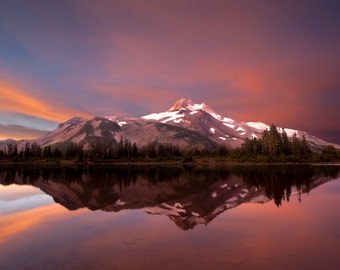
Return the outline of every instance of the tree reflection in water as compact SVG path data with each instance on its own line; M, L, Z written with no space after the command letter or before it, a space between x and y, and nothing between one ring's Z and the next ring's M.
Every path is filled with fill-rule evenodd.
M155 166L117 167L84 166L74 167L38 167L22 166L0 167L0 184L5 185L15 184L22 185L31 185L39 188L46 193L53 197L54 201L70 210L74 210L85 207L91 210L100 210L117 212L126 209L140 209L148 213L166 215L179 227L184 230L191 229L198 224L207 224L221 213L244 203L263 203L272 200L279 207L283 201L288 201L293 194L299 196L330 180L338 177L340 168L335 166L281 165L259 166L236 166L211 168L193 167L159 167Z

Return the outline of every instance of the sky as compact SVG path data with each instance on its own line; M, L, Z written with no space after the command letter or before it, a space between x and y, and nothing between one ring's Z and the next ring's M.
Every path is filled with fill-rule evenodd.
M230 117L237 121L261 121L269 124L303 130L330 142L340 143L340 2L324 0L251 0L247 1L152 0L60 0L56 1L36 0L2 0L0 4L0 140L9 138L20 139L37 138L73 116L87 117L113 115L136 117L167 110L180 98L190 98L196 103L204 102L224 117Z

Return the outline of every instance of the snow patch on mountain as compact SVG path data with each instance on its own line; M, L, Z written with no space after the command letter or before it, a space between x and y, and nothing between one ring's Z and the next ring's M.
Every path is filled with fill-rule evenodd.
M178 113L178 111L166 111L168 112L155 113L144 116L141 117L144 119L161 121L162 123L166 123L170 121L177 121L186 115Z
M235 125L234 124L224 123L222 124L232 129L236 128L235 127Z
M268 131L270 128L270 126L264 123L260 122L246 122L246 126L247 125L253 128L263 131L267 129Z
M122 128L122 126L127 124L127 122L125 121L120 121L118 122L119 126L121 126Z
M251 136L252 140L253 139L257 138L256 134L252 133Z
M293 129L285 128L284 130L288 136L289 137L291 137L295 135L296 133L298 136L298 131ZM284 132L283 131L283 129L279 130L280 133Z
M233 123L236 121L230 118L224 117L222 120L223 123Z

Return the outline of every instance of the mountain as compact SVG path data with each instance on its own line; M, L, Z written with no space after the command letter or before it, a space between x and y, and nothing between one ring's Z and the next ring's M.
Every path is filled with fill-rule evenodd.
M105 145L118 143L123 138L135 143L139 146L147 145L150 142L156 141L164 143L171 143L178 146L185 147L193 143L197 145L208 146L217 145L195 130L189 130L179 126L168 125L160 122L150 121L142 119L127 119L114 121L111 117L95 117L89 120L85 120L77 117L59 125L56 130L49 133L42 137L35 140L40 146L57 145L62 145L71 142L81 144L84 149L90 149L95 142L102 141Z
M239 122L227 117L223 117L215 112L215 111L203 102L202 104L195 104L189 99L185 99L183 98L176 102L167 112L155 113L144 116L141 118L168 124L169 125L182 127L191 130L198 131L210 140L218 144L224 144L232 148L240 146L246 138L260 138L264 130L270 130L270 125L260 122ZM330 145L340 149L340 146L332 143L327 142L303 131L286 128L278 127L279 132L283 133L283 129L287 133L288 137L292 137L295 133L299 139L304 136L309 144L314 148L321 148Z
M93 143L99 140L107 144L113 143L117 143L117 140L115 138L115 134L121 129L120 125L107 119L103 117L95 117L92 119L88 120L78 117L74 117L66 122L59 125L57 129L36 140L39 145L44 146L58 144L68 142L72 142L83 145L84 148L86 149L90 148Z
M237 122L229 118L223 118L212 109L204 103L200 104L195 104L189 99L182 99L178 101L166 112L156 113L141 117L150 121L155 121L174 126L182 127L189 130L197 131L216 144L224 144L232 148L240 146L243 142L245 138L260 137L262 130L247 127L245 124Z
M50 145L60 145L61 149L66 143L73 142L82 145L84 149L90 149L94 143L100 141L107 145L117 143L123 138L137 144L137 146L144 146L151 142L156 141L162 143L167 143L184 147L195 145L199 147L216 147L223 144L231 148L240 147L246 138L260 138L263 131L270 128L267 124L260 122L238 122L230 118L223 117L217 113L205 103L197 104L193 103L190 99L179 99L169 110L164 112L154 113L137 118L121 118L117 116L94 117L88 120L79 117L75 117L59 125L55 130L48 133L42 137L35 140L22 140L17 142L19 150L23 148L27 142L36 142L43 147ZM315 149L320 149L328 145L332 145L340 149L339 145L329 143L303 131L278 127L279 132L285 131L290 138L295 134L299 137L305 136L308 143ZM12 142L7 140L0 142L0 149Z

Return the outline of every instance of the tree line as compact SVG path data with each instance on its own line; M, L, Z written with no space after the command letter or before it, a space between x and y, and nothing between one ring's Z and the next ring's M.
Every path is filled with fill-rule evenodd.
M140 147L126 139L122 138L118 143L108 143L103 140L99 140L92 143L90 148L85 150L83 145L71 142L60 145L42 147L35 142L31 144L27 142L24 148L18 150L18 143L11 143L4 149L0 151L0 160L24 161L37 160L65 160L98 162L103 161L161 161L174 160L186 162L192 162L197 159L208 158L220 161L241 162L328 162L340 160L340 153L331 145L327 146L320 151L312 151L304 135L299 139L296 133L290 139L287 135L285 131L279 132L276 126L272 124L269 130L265 130L260 138L245 139L241 147L235 149L231 149L222 144L217 147L205 147L194 145L183 148L176 145L160 143L156 141L150 142L145 146Z
M330 145L326 146L320 151L312 151L310 146L307 141L304 134L299 138L296 133L290 138L288 136L284 129L280 133L274 124L272 124L269 130L265 130L262 134L261 138L258 139L255 137L251 139L246 139L241 148L237 149L240 158L245 160L275 162L326 162L335 161L340 159L339 151L336 150L334 146Z

